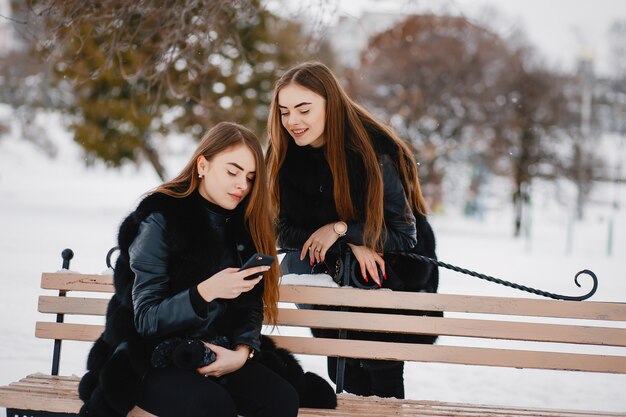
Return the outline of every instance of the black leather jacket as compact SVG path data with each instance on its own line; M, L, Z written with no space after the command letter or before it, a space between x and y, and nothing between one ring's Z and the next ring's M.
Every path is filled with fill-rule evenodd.
M208 259L188 259L190 263L207 263L206 267L200 267L191 276L187 276L185 283L172 281L170 260L172 256L168 236L181 232L169 229L164 215L159 212L153 212L140 224L138 233L129 249L130 268L135 274L132 290L135 328L142 337L161 339L174 336L194 337L207 340L219 335L226 335L233 345L245 344L257 351L260 349L260 335L263 316L262 281L251 291L233 300L215 299L207 304L197 293L196 285L213 274L227 267L237 267L242 265L242 256L236 248L237 244L232 238L232 230L228 229L229 214L217 213L215 209L202 207L212 233L207 233L206 238L212 240L212 262Z
M255 248L243 220L244 206L240 206L228 214L210 206L197 191L184 198L175 198L159 193L152 194L143 199L135 210L124 219L119 229L117 242L120 249L113 275L115 291L108 304L104 331L94 344L88 356L86 373L81 380L78 391L80 397L84 402L80 415L116 417L126 416L135 405L143 377L152 367L150 360L154 347L163 339L175 336L196 336L206 340L215 335L228 336L233 344L246 344L258 351L260 347L259 337L262 319L262 281L252 290L232 300L216 300L210 303L204 302L195 289L197 284L228 266L238 266L254 252Z

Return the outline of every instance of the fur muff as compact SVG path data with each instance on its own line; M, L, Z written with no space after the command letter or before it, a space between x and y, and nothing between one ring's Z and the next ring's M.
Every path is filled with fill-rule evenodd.
M84 402L88 402L90 397L99 384L99 373L92 371L95 369L101 369L110 355L109 345L100 338L97 339L89 353L87 363L87 373L81 378L78 389L79 398Z
M90 396L89 403L85 403L81 408L79 413L79 417L112 417L120 415L115 411L111 408L108 402L104 396L102 389L98 387L92 392Z
M333 409L337 407L337 396L331 385L322 377L312 372L306 372L304 375L304 392L299 392L300 403L300 407L310 408Z
M305 373L301 365L292 353L282 348L278 348L270 337L266 336L261 336L261 350L258 361L289 382L296 390L299 396L300 403L300 407L325 409L334 409L337 405L337 397L332 387L327 381L317 374L310 372Z
M100 381L103 391L110 406L118 413L123 415L133 408L140 384L140 380L136 373L134 372L130 357L126 349L122 348L117 350L109 360L106 367L104 367L100 377Z
M207 229L202 222L203 208L191 199L175 199L159 194L153 194L142 201L136 210L127 217L121 224L118 235L118 244L120 251L115 267L113 279L115 292L108 304L106 316L105 330L99 339L94 343L87 362L87 372L83 377L79 385L79 396L85 403L80 416L124 417L134 405L141 377L149 367L149 355L157 341L142 338L135 329L132 299L132 288L134 277L129 265L129 247L137 235L141 222L151 213L158 210L162 211L176 230L182 232L169 238L177 240L173 243L180 252L185 250L185 244L200 247L206 252L210 252L209 243L198 244L199 241L212 242L199 232L190 237L188 231ZM192 271L183 267L176 269L179 276L195 276ZM183 280L178 284L190 286L191 284ZM194 229L193 224L199 226Z

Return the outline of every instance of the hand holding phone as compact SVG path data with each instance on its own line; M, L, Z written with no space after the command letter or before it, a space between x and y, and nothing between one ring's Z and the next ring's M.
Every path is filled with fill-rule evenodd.
M271 266L274 261L275 257L267 254L255 253L243 264L239 270L240 271L250 268L258 266ZM246 279L252 279L256 275L250 275L252 276L246 277Z

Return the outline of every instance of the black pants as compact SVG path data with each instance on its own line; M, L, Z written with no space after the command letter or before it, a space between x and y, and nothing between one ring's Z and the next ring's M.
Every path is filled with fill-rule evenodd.
M404 362L400 361L346 359L346 363L344 377L344 390L353 394L365 396L393 397L401 399L405 397L403 373L404 366ZM337 358L333 357L328 357L328 372L331 379L336 383Z
M219 378L201 376L198 372L171 367L151 370L143 380L141 396L137 406L160 417L235 417L239 414L248 417L297 417L299 400L297 392L288 382L261 364L250 361L238 370Z

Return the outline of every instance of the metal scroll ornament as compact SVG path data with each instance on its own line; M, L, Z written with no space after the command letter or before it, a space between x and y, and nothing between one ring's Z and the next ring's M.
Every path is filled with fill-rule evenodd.
M533 288L504 280L449 264L435 259L424 256L410 253L403 255L413 257L422 261L426 262L464 274L488 281L534 294L549 298L562 300L575 301L582 301L587 299L594 295L598 287L598 279L593 271L586 269L579 271L574 277L575 286L581 287L578 278L581 274L589 275L593 281L593 286L589 292L583 295L577 296L572 296L557 294Z

